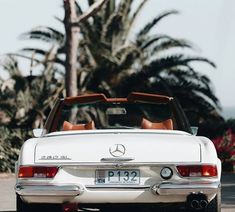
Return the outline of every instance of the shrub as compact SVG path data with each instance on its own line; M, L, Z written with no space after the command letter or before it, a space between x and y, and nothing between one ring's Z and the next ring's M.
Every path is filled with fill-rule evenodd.
M21 128L15 129L11 129L5 126L0 126L0 135L1 133L0 142L0 172L14 172L15 162L17 161L20 150L19 150L24 140L25 139L30 136L25 129L19 129Z
M234 171L235 163L235 134L234 132L231 128L226 131L225 132L223 136L220 136L212 140L214 144L218 154L218 157L221 159L222 163L222 170L225 171L229 172Z

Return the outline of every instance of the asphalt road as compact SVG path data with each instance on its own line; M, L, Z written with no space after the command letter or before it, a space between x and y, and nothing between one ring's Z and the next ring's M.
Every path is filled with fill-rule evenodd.
M0 174L0 211L3 212L15 212L16 208L15 203L15 197L14 188L15 180L14 175L12 175ZM235 174L224 174L222 178L222 212L235 212Z

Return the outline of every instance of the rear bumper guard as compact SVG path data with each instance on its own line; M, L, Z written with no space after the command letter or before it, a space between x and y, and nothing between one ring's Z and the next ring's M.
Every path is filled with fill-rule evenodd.
M161 195L186 195L194 193L195 193L214 194L219 192L221 186L220 182L213 182L215 183L210 183L192 184L181 184L163 183L158 185L154 185L151 189L154 194Z
M82 194L84 190L84 189L76 185L26 185L16 184L15 189L16 193L22 196L77 196Z

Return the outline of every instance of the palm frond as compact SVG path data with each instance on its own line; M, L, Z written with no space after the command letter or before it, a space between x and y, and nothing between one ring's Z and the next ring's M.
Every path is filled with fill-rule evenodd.
M178 69L171 71L167 72L170 73L165 77L169 79L169 81L172 80L176 83L175 84L182 86L186 91L196 91L202 93L213 101L214 104L219 107L219 101L217 97L215 96L213 91L210 85L210 82L203 80L208 77L199 73L195 71L190 70L186 70L178 68ZM172 77L173 75L173 79Z
M142 1L139 5L130 19L130 28L131 28L134 22L139 14L142 10L145 5L148 1L149 0L142 0Z
M144 49L150 46L154 43L160 40L173 39L173 38L167 35L157 34L158 35L147 36L137 39L137 41L136 42L138 47L142 49Z
M119 30L118 37L121 38L123 38L117 43L126 43L128 38L128 33L130 29L131 25L130 24L130 14L133 1L134 0L124 0L120 1L117 11L122 17L120 21L121 21L120 26L121 26Z
M53 17L60 23L63 24L63 20L60 18L56 16Z
M22 76L22 72L20 70L18 64L19 66L18 62L15 57L12 56L14 55L7 55L7 56L3 58L0 64L0 66L1 66L7 71L10 76L10 77L15 76Z
M207 64L213 67L216 67L214 63L211 61L205 58L201 57L185 57L184 55L180 54L176 55L173 55L165 57L159 58L150 62L146 67L148 70L148 72L152 72L152 71L160 73L161 71L170 69L174 67L180 67L184 66L186 67L190 67L189 64L193 62L202 62Z
M105 23L102 29L102 31L101 35L102 41L106 41L107 38L109 38L109 41L115 39L114 36L118 37L119 40L118 43L123 43L125 42L127 31L128 33L129 23L129 15L133 1L134 0L121 0L117 8L113 13L107 14L106 13L107 18L105 19ZM122 37L122 41L120 42L120 38ZM110 39L111 37L114 39Z
M161 51L165 51L169 49L178 48L185 48L192 49L192 45L187 41L183 39L171 39L163 41L158 44L155 44L157 45L153 47L150 53L150 55L153 55L157 53L157 52L159 53Z
M92 30L92 28L90 22L87 20L83 20L85 21L79 22L79 24L81 32L85 37L86 35L86 40L88 35L92 35L93 34L95 30ZM79 4L75 1L76 11L78 17L81 16L84 12Z
M123 49L119 52L120 58L119 69L124 70L131 67L135 62L136 61L136 57L137 59L141 53L140 53L139 49L134 46L129 45L129 46Z
M41 27L37 27L28 32L24 33L19 37L22 39L33 39L40 40L51 43L58 43L56 44L61 45L64 41L64 34L50 27L45 27L39 26Z
M114 13L116 8L115 1L116 0L109 0L105 5L103 19L103 23L106 23L111 14L112 14Z
M120 13L116 12L114 13L109 17L107 21L102 28L102 30L101 37L102 41L106 42L108 37L109 38L109 42L110 41L112 37L115 32L119 32L120 30L121 25L120 27L120 25L122 17L122 15Z
M47 51L41 49L33 48L24 48L20 50L24 52L35 53L41 55L45 57L48 53Z
M124 22L125 21L128 19L128 16L131 10L131 5L132 7L133 0L121 0L119 4L118 11L117 9L118 13L122 14L122 18Z
M176 14L180 13L179 12L175 10L170 10L172 11L165 12L161 14L155 18L142 29L141 29L137 35L137 38L139 38L146 35L152 28L164 18L170 15Z

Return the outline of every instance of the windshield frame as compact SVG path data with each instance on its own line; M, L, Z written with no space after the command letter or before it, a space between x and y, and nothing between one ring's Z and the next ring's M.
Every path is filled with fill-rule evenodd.
M92 94L74 97L70 97L63 99L58 99L54 107L50 113L44 127L47 133L56 132L57 130L57 125L64 105L70 105L81 103L88 103L90 104L100 102L126 103L129 102L136 103L140 102L153 103L169 103L171 110L177 126L177 130L185 131L191 133L190 128L190 126L187 118L183 110L177 100L172 97L162 96L163 95L149 94L133 92L126 98L108 98L103 94Z

